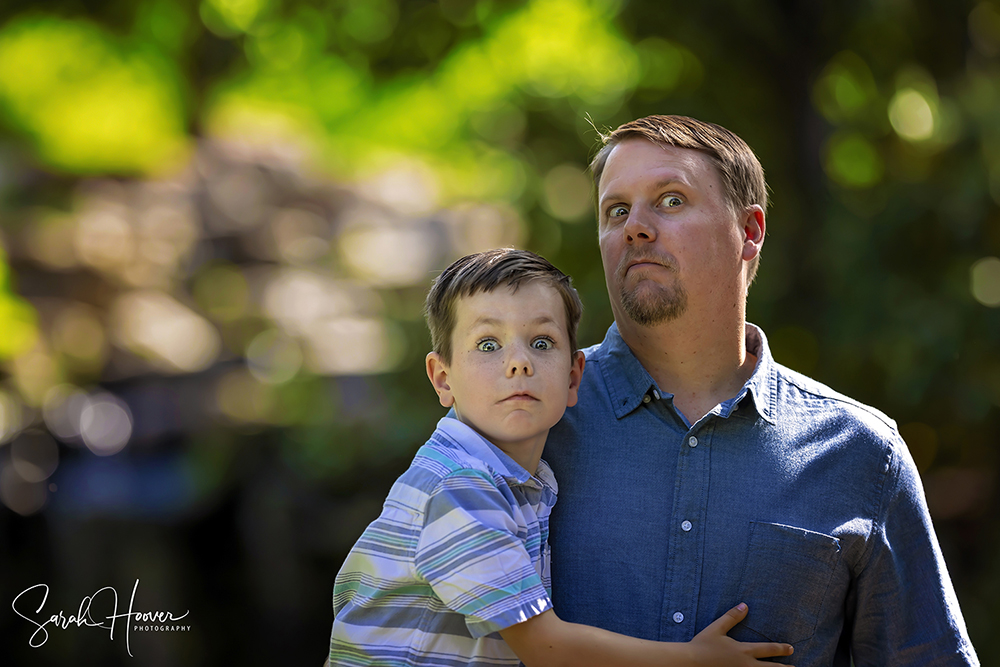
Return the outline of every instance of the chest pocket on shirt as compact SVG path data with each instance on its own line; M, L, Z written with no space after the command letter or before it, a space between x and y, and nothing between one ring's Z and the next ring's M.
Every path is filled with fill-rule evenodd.
M749 604L749 615L741 625L772 641L794 643L810 638L815 632L826 595L841 554L839 540L831 536L781 524L752 522L747 561L742 574L738 599Z

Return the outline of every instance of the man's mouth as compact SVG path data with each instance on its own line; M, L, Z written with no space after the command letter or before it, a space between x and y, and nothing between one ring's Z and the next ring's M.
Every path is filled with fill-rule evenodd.
M632 269L637 268L641 269L651 267L667 268L669 271L672 267L667 263L651 258L631 258L622 262L622 267L619 273L619 278L624 279Z
M662 267L662 264L646 260L643 260L630 263L627 270L631 270L633 268L642 267L655 266Z

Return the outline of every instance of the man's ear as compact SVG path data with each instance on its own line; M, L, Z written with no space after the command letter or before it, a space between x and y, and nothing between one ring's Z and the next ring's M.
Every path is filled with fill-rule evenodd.
M741 221L744 240L742 259L748 261L754 259L760 252L764 240L766 228L765 215L763 209L760 205L755 204L744 210L743 217Z
M427 354L425 361L427 375L438 396L440 404L444 407L449 408L453 406L455 402L449 382L448 366L437 352L431 352Z
M570 371L570 383L567 407L571 407L577 404L578 398L578 390L581 382L585 364L585 356L583 352L578 350L574 354L572 358L572 363Z

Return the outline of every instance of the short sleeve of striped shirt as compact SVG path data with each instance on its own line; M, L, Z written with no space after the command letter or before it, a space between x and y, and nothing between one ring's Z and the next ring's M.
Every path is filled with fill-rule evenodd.
M424 521L415 554L415 567L418 574L428 582L435 594L451 609L464 616L471 636L478 638L521 622L551 608L549 595L519 533L519 527L511 513L511 504L486 471L464 468L450 471L440 482L427 500Z

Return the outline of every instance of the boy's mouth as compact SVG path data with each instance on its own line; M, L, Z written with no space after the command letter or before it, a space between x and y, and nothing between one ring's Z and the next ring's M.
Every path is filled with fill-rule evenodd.
M500 402L513 401L533 401L537 400L532 394L526 391L519 391L521 392L516 392L510 395Z

